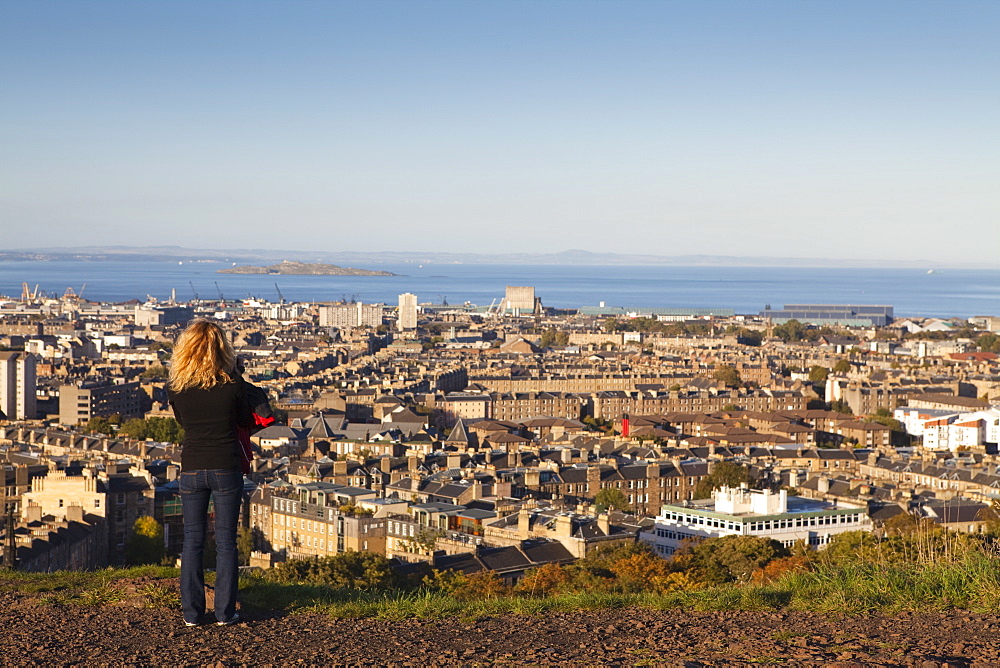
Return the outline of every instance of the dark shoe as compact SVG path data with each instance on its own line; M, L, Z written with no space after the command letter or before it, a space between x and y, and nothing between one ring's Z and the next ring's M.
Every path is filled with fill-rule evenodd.
M238 613L229 620L225 621L220 621L216 622L216 626L227 626L235 624L240 621L240 617Z

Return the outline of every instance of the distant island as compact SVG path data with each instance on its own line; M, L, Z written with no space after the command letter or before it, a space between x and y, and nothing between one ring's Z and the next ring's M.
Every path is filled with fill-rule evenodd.
M393 272L374 270L360 269L321 263L306 263L290 261L284 261L278 264L267 266L255 266L247 265L218 270L217 273L238 274L294 275L325 275L348 276L396 276Z
M962 263L953 265L926 258L890 260L848 258L703 255L694 254L676 255L630 254L607 252L594 252L580 249L544 252L487 253L435 251L330 251L315 248L310 250L280 249L190 248L178 246L84 246L76 247L0 248L0 262L131 262L194 261L247 264L271 264L280 260L307 263L331 263L340 271L362 271L340 267L349 264L375 266L389 264L418 266L464 264L555 266L690 266L842 268L916 268L925 273L930 266L937 270L950 268L975 269L997 269L997 263ZM295 273L288 271L268 271L269 267L252 267L250 271L237 273ZM393 275L388 272L371 272L375 275Z

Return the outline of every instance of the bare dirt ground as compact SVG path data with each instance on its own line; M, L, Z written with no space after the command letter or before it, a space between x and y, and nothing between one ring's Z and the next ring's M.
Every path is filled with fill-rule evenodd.
M586 611L536 617L506 616L471 620L339 620L320 615L243 611L243 623L229 627L206 626L184 627L179 611L141 608L132 603L100 606L58 606L42 604L38 596L0 592L0 666L291 666L372 665L413 666L735 666L758 665L830 666L1000 666L1000 617L965 613L856 617L835 617L785 612L743 612L705 613L635 609Z

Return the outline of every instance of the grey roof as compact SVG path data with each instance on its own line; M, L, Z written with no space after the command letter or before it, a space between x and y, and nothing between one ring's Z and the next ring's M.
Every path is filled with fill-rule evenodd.
M463 443L468 444L471 442L468 432L465 427L464 421L460 418L459 418L451 432L445 440L447 442Z

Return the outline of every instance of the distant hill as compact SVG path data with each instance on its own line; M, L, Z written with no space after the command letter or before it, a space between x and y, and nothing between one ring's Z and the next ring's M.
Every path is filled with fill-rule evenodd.
M348 276L394 276L393 272L374 270L360 269L321 263L306 263L291 261L284 261L280 263L268 266L241 266L218 270L217 273L236 274L300 275L325 275Z
M0 261L85 261L98 262L121 261L215 261L228 263L271 264L286 261L307 264L328 264L339 265L417 264L554 265L625 266L655 265L664 266L748 266L771 267L815 267L942 268L941 263L922 259L903 261L809 257L766 257L695 254L666 256L662 255L597 252L575 249L561 251L529 253L487 253L396 251L344 251L257 249L198 249L173 246L128 247L123 246L7 249L0 251ZM997 265L961 265L965 268L993 268Z

